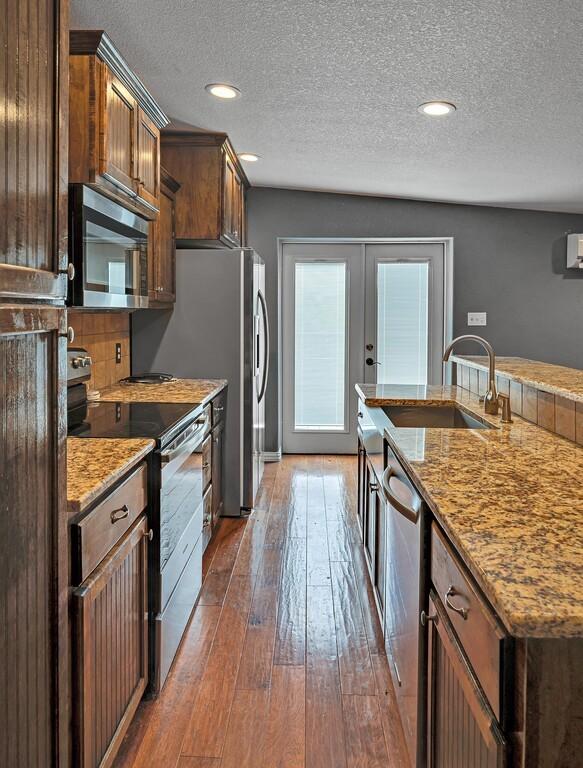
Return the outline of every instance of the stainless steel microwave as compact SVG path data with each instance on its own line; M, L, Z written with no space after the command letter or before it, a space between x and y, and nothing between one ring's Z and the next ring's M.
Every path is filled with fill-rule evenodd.
M148 241L149 221L85 185L69 185L69 256L75 268L75 276L70 284L69 301L70 305L97 308L142 308L148 306Z

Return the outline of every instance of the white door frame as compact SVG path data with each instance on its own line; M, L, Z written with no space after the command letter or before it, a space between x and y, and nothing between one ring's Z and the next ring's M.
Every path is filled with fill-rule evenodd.
M442 244L444 248L444 344L447 345L453 339L453 297L454 275L454 238L450 236L443 237L355 237L336 238L322 237L277 237L278 279L277 291L278 301L277 311L278 321L278 363L278 451L281 455L282 439L283 407L283 353L282 303L283 295L282 286L283 264L283 247L287 244L363 244L363 260L364 262L365 245L370 244L417 243L433 243ZM444 366L444 384L451 384L451 366Z

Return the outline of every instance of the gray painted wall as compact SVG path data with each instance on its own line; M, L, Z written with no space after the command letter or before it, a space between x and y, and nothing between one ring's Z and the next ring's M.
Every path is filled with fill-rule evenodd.
M252 188L248 194L248 241L266 261L267 290L272 334L272 343L267 401L267 451L279 449L278 425L277 314L277 237L387 237L454 236L454 336L467 331L467 311L487 311L488 327L475 330L492 342L497 354L518 356L583 368L583 345L580 340L583 324L583 273L565 269L566 233L583 231L583 216L519 210L265 188Z

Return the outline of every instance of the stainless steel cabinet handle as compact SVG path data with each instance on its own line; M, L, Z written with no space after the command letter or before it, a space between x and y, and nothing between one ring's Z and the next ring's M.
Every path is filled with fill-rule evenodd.
M438 618L437 614L432 615L428 614L423 610L420 615L420 622L422 626L426 626L430 622L438 623Z
M129 514L129 507L125 504L120 508L112 511L110 515L111 523L113 524L118 521L127 518Z
M445 604L453 611L459 614L464 619L462 620L467 620L468 616L468 609L463 607L455 606L449 598L460 594L453 585L450 585L446 593L445 598Z
M224 410L224 406L220 406L216 405L218 406L213 406L214 410L218 413L223 411Z
M203 469L208 469L210 466L210 462L204 462L202 466L203 466Z

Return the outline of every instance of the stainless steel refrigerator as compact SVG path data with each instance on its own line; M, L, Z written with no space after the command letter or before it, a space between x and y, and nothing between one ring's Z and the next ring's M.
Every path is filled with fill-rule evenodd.
M253 249L228 250L176 250L176 302L173 311L148 309L136 312L132 317L132 371L136 373L156 371L169 373L181 378L227 378L228 388L225 442L225 493L224 514L230 516L245 514L252 509L263 472L265 421L265 393L267 382L269 350L269 331L265 293L265 264Z

